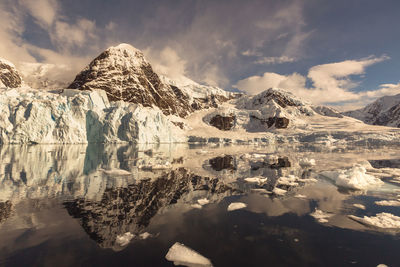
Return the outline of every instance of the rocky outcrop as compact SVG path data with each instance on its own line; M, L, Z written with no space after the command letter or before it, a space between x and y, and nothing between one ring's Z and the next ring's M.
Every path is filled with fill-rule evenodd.
M263 125L267 125L268 127L269 128L273 126L278 129L283 129L288 127L289 123L289 119L284 117L271 117L267 119L261 119L253 115L250 115L250 118L254 120L258 121Z
M12 63L4 59L0 58L0 88L2 85L9 88L16 88L21 86L22 84L22 79L15 67Z
M236 115L225 116L217 115L213 117L210 120L209 124L219 129L220 130L226 131L231 130L234 126L236 117L234 116Z
M139 50L127 44L122 44L115 47L111 47L102 53L97 57L81 72L77 75L75 79L69 86L69 88L84 90L100 89L106 91L109 101L115 101L122 100L122 101L141 104L146 107L158 106L165 115L177 115L183 118L195 109L189 104L189 98L177 86L173 87L162 82L160 78L153 70L152 66L145 59L143 53Z
M236 170L235 161L232 155L225 155L225 156L221 156L213 158L209 160L209 163L212 169L216 171L221 171L226 169L231 170Z
M8 219L11 215L12 207L12 203L10 201L6 201L4 202L0 202L0 223L1 223Z

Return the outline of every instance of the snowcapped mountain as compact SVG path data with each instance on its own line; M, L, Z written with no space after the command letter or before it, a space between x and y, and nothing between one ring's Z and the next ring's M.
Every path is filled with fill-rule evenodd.
M71 69L65 65L61 65L41 63L33 63L23 62L18 65L18 69L23 79L25 84L32 88L37 89L45 90L66 88L70 82L65 80L65 73L70 73Z
M119 44L121 45L109 48L92 61L82 72L78 74L69 88L84 90L89 90L98 89L105 90L110 101L115 101L122 100L126 102L139 103L147 107L157 106L162 110L165 115L176 115L180 117L184 117L195 110L202 107L198 101L195 101L191 91L187 89L182 90L180 87L166 83L159 75L154 72L152 67L146 59L141 51L128 44ZM212 98L211 90L208 94L200 94L205 97L204 102L208 102L208 98ZM221 99L227 94L220 91L223 95Z
M0 87L16 88L21 86L22 84L22 79L20 75L13 64L10 62L2 58L0 58Z
M380 98L374 102L361 109L352 111L344 112L343 114L360 120L368 124L377 125L389 126L394 127L400 127L400 94L392 96L385 96Z

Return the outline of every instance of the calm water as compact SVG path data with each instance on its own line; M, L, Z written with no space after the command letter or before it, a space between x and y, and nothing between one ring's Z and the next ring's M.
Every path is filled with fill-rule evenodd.
M206 257L216 266L374 266L383 263L389 266L400 266L400 237L397 231L370 227L350 219L347 215L372 216L385 211L400 217L400 207L380 206L374 203L379 200L397 199L400 188L394 178L383 177L385 184L377 189L361 192L338 187L333 182L320 175L321 171L343 169L363 161L369 161L374 168L400 168L398 148L388 147L374 148L358 147L346 148L267 146L204 146L168 145L137 147L133 146L104 146L98 145L38 146L0 146L0 266L174 266L173 262L167 261L165 257L170 247L176 242L182 243ZM279 184L278 177L291 175L312 181L293 184ZM316 208L332 215L324 224L311 216ZM248 206L242 210L226 211L231 202L242 202ZM135 236L125 244L121 244L117 238L129 232ZM251 177L268 178L261 183L250 183L243 179ZM302 166L301 161L307 158L316 160L315 166ZM358 209L352 204L363 204L367 209ZM276 187L286 191L281 195L277 194Z

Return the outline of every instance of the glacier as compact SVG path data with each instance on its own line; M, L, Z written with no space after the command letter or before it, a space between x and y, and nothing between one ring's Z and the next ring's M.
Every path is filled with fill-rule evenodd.
M109 102L105 91L100 90L84 91L65 89L59 92L47 91L40 91L28 88L19 88L17 89L1 89L0 94L0 144L26 144L49 143L159 143L177 143L185 141L180 129L176 126L157 108L148 108L141 105L123 102L124 101Z

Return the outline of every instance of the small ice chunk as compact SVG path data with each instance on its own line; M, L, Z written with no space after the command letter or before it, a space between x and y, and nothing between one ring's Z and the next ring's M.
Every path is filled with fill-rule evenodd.
M354 207L365 210L366 208L363 204L359 204L355 203L357 204L353 204Z
M384 183L379 179L366 173L366 168L360 165L356 165L351 168L346 170L330 171L325 171L320 174L324 176L334 181L335 181L336 185L353 189L362 190L366 190L371 188L375 188L382 185Z
M197 204L192 204L191 207L198 209L202 209L202 205L195 203Z
M253 183L262 184L266 182L267 180L267 178L259 177L248 177L250 178L245 178L244 180L249 183Z
M135 236L129 232L127 232L122 235L117 235L116 242L117 244L121 246L125 246L129 244L129 243L132 239Z
M273 190L273 194L274 193L277 195L281 195L281 196L286 194L287 192L286 190L275 187Z
M211 261L197 252L190 248L189 248L182 244L178 242L176 242L169 250L166 256L164 257L169 261L173 261L175 266L176 265L181 265L191 267L205 267L207 266L211 267L212 265Z
M398 200L383 200L379 201L375 201L376 206L377 205L384 206L400 206L400 201Z
M201 198L203 199L199 199L197 200L198 204L202 205L201 206L205 205L209 203L209 200L206 198Z
M278 183L282 185L293 186L297 186L299 185L297 181L299 180L298 177L297 177L293 175L290 175L286 177L281 177L277 180L277 184Z
M308 167L315 166L316 164L315 159L302 158L301 160L300 158L299 165L302 167Z
M295 197L298 198L303 199L307 198L307 196L300 194L296 194Z
M144 240L145 239L146 239L152 236L150 233L146 232L145 232L141 234L140 233L139 237Z
M363 218L352 215L349 215L349 219L350 218L354 220L363 224L380 228L396 229L400 229L400 217L394 215L389 213L381 212L383 213L380 213L375 216L367 217L369 216L364 216Z
M230 211L241 209L246 207L248 206L244 203L240 202L235 202L231 203L228 207L227 210Z
M316 210L312 213L310 215L315 218L315 219L321 223L327 223L329 218L333 216L333 214L330 214L318 209L314 209Z

